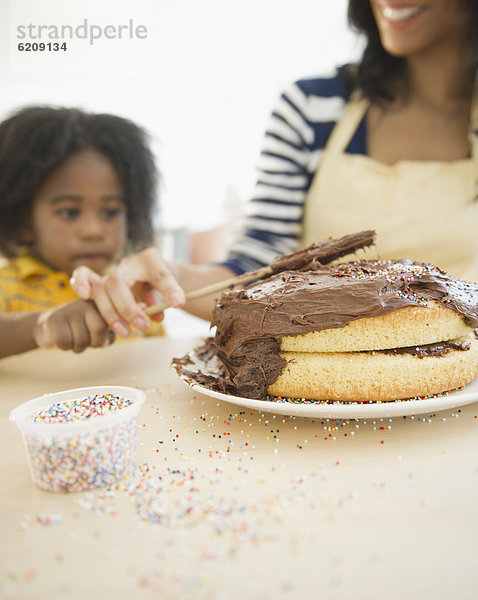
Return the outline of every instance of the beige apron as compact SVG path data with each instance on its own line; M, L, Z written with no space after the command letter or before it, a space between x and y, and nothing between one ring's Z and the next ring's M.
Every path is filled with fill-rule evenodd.
M430 262L457 276L478 281L478 203L475 186L478 175L478 143L474 135L471 158L452 162L436 161L400 161L391 167L366 156L345 153L345 149L367 110L369 103L363 99L354 99L346 106L343 116L333 130L322 156L320 164L310 187L306 202L302 243L307 245L315 241L368 229L375 229L377 233L377 247L357 252L355 258L407 258L422 262ZM478 123L478 101L475 105L472 122Z

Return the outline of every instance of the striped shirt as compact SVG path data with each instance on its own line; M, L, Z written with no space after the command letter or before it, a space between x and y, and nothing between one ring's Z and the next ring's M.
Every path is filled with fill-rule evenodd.
M314 175L320 163L322 153L333 128L339 119L350 96L351 91L337 73L331 77L302 79L289 86L282 94L271 115L264 139L258 166L258 175L253 195L248 204L238 233L232 245L227 260L222 263L237 274L256 269L269 263L278 255L295 251L299 248L302 230L302 222L307 194ZM356 154L366 154L366 142L365 119L362 120L345 151Z

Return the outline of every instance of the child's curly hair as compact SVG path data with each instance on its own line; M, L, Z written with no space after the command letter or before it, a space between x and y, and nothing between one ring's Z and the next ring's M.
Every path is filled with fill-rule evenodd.
M127 234L129 250L138 250L153 243L153 218L157 201L157 173L153 156L148 143L148 135L143 129L129 120L114 115L89 113L76 108L41 106L33 106L20 109L0 124L0 252L7 256L15 256L21 243L19 238L21 229L32 208L33 198L51 171L71 155L86 149L94 149L104 154L112 163L123 189L127 213Z

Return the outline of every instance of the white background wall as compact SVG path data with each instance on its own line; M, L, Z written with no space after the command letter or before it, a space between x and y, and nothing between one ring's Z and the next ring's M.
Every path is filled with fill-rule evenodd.
M357 57L360 45L346 25L346 0L0 0L0 119L21 105L36 103L78 106L89 110L112 112L134 119L150 131L163 177L162 202L164 224L169 227L186 226L194 230L208 229L222 221L228 204L246 200L254 181L254 168L268 115L280 91L287 83L303 76L330 71L336 65ZM146 25L147 39L101 39L92 44L83 39L67 40L67 52L22 53L17 51L17 26L31 24L79 26L85 21L100 26L127 24L131 18L135 25Z

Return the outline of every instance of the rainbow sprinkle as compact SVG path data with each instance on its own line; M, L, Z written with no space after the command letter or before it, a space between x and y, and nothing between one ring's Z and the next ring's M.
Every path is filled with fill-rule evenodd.
M48 491L75 492L90 490L102 486L110 486L126 475L133 475L136 464L136 439L137 431L136 418L127 414L125 419L112 425L105 424L104 428L89 428L86 422L81 431L66 431L60 426L55 433L24 434L24 439L29 457L32 477L37 486ZM36 423L59 424L77 421L86 421L109 415L133 404L132 400L110 394L100 394L77 400L55 403L43 409L30 418Z
M83 421L113 413L133 404L132 400L111 394L97 394L80 400L74 400L55 403L43 409L31 417L35 423L63 423L75 421Z
M340 406L351 405L373 405L375 404L405 402L430 399L443 397L453 392L462 390L464 388L460 387L453 390L448 390L435 394L398 399L390 401L371 400L367 401L351 401L329 400L312 400L304 398L291 398L267 396L266 400L271 402L280 403L306 404Z

